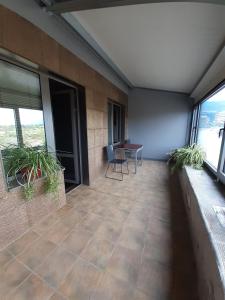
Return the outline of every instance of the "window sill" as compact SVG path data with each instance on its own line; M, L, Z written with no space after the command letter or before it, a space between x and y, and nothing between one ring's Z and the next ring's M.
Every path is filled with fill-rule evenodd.
M206 170L196 170L190 167L185 167L181 173L181 181L186 201L186 206L192 230L193 239L197 249L197 264L208 264L202 268L206 268L209 273L210 268L214 269L210 265L210 259L212 259L218 274L217 278L220 282L221 289L224 295L225 287L225 227L221 224L215 211L214 206L225 207L225 191L224 187L209 175ZM214 284L216 281L215 274L209 274L209 285L213 285L214 289L216 289ZM208 294L214 294L214 291L208 292ZM211 273L215 273L215 269L211 272ZM208 252L211 255L209 259ZM225 299L223 298L214 298L217 299ZM206 277L205 273L202 277ZM202 233L205 237L201 236ZM200 217L201 221L198 220ZM209 251L206 249L208 247Z

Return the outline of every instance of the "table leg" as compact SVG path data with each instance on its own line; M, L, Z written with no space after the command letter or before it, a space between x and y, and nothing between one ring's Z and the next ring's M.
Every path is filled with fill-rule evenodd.
M138 157L138 151L135 151L135 175L137 173L137 169Z
M142 156L143 149L141 149L140 152L140 166L142 166L143 158L143 154Z

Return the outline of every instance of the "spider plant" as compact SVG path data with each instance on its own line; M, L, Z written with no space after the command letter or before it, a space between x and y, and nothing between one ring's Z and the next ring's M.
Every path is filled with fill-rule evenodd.
M4 150L3 161L7 177L13 176L17 181L19 185L23 187L25 198L28 200L32 199L34 194L34 180L43 176L45 177L45 188L46 192L56 192L58 188L59 183L58 178L58 171L62 168L53 154L49 153L45 147L38 148L24 146L22 147L14 146L10 146Z
M192 145L181 148L179 148L170 153L170 157L168 161L172 166L171 167L172 172L185 166L191 166L196 169L201 169L203 165L205 157L206 157L205 153L202 148L198 145L196 144L192 144Z

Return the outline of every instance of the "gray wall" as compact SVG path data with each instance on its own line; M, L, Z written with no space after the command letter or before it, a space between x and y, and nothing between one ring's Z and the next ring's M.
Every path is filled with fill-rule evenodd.
M33 0L0 0L0 4L6 7L20 15L41 29L54 39L59 43L76 55L94 69L126 93L128 93L129 87L119 75L101 58L93 48L88 45L88 43L65 22L55 15L51 15L46 12Z
M191 117L191 110L192 102L190 98L186 95L178 93L160 91L147 89L135 88L129 92L128 113L128 133L129 137L133 143L139 143L144 145L143 156L144 158L153 159L166 159L168 156L168 152L187 143L189 134L189 129Z

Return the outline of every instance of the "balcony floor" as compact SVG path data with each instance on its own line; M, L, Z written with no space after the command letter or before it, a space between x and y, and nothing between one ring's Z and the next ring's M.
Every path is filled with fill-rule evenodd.
M144 161L143 166L138 168L138 174L125 175L123 182L102 178L98 179L94 185L90 187L82 186L68 195L68 204L36 225L27 233L0 253L0 262L2 267L0 271L0 299L33 300L53 299L104 300L112 299L117 300L193 300L197 299L197 286L196 273L188 227L181 196L176 178L170 178L166 164L159 162Z

